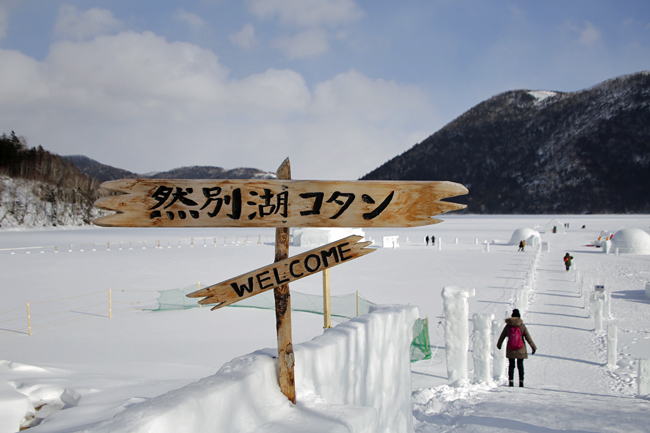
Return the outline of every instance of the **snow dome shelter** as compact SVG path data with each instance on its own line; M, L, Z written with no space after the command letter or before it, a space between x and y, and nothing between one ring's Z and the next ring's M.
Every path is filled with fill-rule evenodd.
M539 244L540 238L540 234L539 232L529 228L518 228L513 234L508 244L509 245L518 245L520 241L525 240L527 245L532 245Z
M565 232L565 228L564 223L555 218L545 225L545 233L556 233L564 234ZM555 227L555 232L553 230Z
M612 238L612 251L618 250L619 253L643 254L650 254L650 234L640 229L632 228L628 228L617 231Z

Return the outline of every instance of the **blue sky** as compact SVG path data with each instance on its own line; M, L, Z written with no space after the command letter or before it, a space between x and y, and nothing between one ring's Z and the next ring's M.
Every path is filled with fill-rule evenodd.
M427 1L281 0L111 1L0 0L0 133L13 131L26 138L29 146L40 145L61 155L84 154L101 162L140 173L165 170L186 165L215 165L227 168L246 166L272 171L289 155L295 179L356 179L426 138L474 105L498 93L514 89L577 91L617 76L650 69L650 1Z

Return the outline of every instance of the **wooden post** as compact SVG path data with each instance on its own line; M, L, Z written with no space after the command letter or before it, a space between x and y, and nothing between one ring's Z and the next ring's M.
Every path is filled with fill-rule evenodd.
M28 335L30 336L32 335L31 328L31 323L30 306L28 301L26 305L27 306L27 310L28 328Z
M296 403L295 383L294 374L294 356L291 333L291 304L289 286L288 284L284 284L274 289L276 312L276 323L278 346L279 382L280 388L283 393L292 403ZM276 228L275 245L275 263L288 258L289 242L289 227ZM282 180L291 180L290 162L288 157L279 167L276 174L277 179Z
M323 275L323 298L324 320L324 328L327 329L331 328L331 309L330 286L330 271L328 267L322 271Z
M359 292L357 289L356 294L356 315L358 318L359 314Z
M112 290L110 289L108 290L109 294L109 319L112 319Z

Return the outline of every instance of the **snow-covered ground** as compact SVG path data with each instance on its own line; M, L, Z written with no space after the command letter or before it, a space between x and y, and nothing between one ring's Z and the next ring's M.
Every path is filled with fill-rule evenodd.
M645 297L645 285L650 279L650 255L605 254L590 245L604 229L613 232L623 228L650 229L649 216L557 216L569 226L565 234L546 233L543 228L552 216L449 216L441 224L417 229L368 229L366 235L380 245L383 236L399 235L399 248L381 250L331 270L331 288L333 296L357 291L376 304L410 304L418 307L422 317L429 316L433 358L412 364L414 428L416 432L561 431L584 432L649 431L650 401L637 395L637 359L650 357L650 300ZM18 391L27 395L45 421L30 430L36 432L73 432L109 418L131 406L212 375L231 359L276 345L274 311L237 308L150 312L159 291L215 283L269 264L273 261L272 229L154 229L60 228L0 232L0 341L0 397ZM551 251L541 253L528 310L522 316L539 350L526 361L526 388L508 388L498 384L473 384L460 388L447 387L441 290L446 285L476 290L476 296L469 299L469 314L494 314L496 318L506 318L531 266L534 248L528 245L523 253L507 243L515 230L524 227L538 230ZM581 293L576 271L565 272L561 257L569 251L581 276L591 278L591 284L603 284L612 294L610 323L618 325L619 359L617 368L606 368L606 336L596 331ZM293 313L293 344L308 341L323 333L323 316L305 313ZM291 290L313 294L322 294L321 278L311 277L292 283ZM27 335L26 303L30 304L32 336ZM436 246L423 244L426 236L436 235ZM112 319L108 318L108 290L112 295ZM0 403L0 432L5 409L10 407ZM292 246L290 255L308 250ZM483 241L494 241L486 253ZM471 382L472 354L468 353Z

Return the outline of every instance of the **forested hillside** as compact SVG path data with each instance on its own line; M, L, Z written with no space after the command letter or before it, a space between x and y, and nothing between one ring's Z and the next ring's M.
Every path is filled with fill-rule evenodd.
M41 146L29 148L24 138L18 136L12 131L10 135L3 133L0 138L0 227L76 225L88 224L97 216L99 211L92 204L99 196L99 182L83 174L70 162L45 150Z
M454 200L468 204L467 213L625 213L650 212L650 72L641 72L606 81L586 90L571 92L520 90L505 92L477 105L422 142L363 177L367 180L444 180L462 183L469 188L469 194Z

